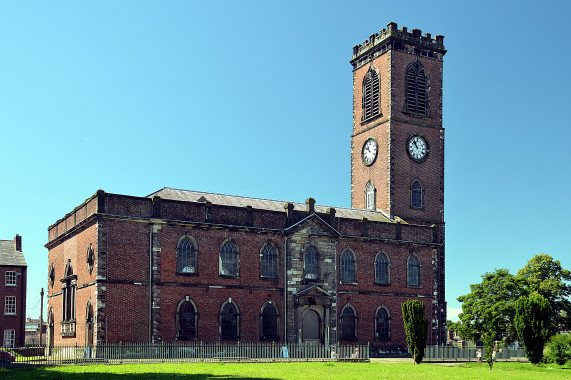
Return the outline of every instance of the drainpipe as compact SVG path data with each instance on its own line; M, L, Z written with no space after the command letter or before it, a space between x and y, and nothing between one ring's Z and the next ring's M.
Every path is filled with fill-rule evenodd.
M153 308L152 299L152 259L153 237L153 228L151 224L151 229L149 235L149 292L149 333L148 342L152 344L152 329L153 325L152 316L152 306Z
M287 246L287 241L288 237L286 236L285 235L284 244L283 254L284 258L284 276L283 280L284 292L284 343L288 344L287 343L287 256L286 252Z

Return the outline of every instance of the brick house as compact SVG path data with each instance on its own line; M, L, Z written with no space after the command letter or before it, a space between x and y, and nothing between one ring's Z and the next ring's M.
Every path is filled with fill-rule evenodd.
M25 324L27 274L27 265L22 250L22 239L20 235L16 235L13 240L0 240L0 277L3 282L0 286L0 302L2 302L2 311L0 314L0 331L3 347L16 347L25 345Z
M444 287L444 226L443 215L444 131L442 127L442 77L443 37L422 36L419 30L409 32L393 23L353 49L354 117L352 140L351 191L352 209L316 205L314 198L308 198L306 204L167 188L144 197L106 193L100 190L48 228L48 341L52 344L193 341L256 342L260 341L341 343L358 342L385 348L406 347L400 304L409 299L419 299L425 304L429 327L429 345L446 343Z

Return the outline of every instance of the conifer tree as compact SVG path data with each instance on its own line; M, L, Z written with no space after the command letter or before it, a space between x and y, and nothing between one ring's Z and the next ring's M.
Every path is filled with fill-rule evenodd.
M415 364L419 364L422 362L424 355L424 351L426 346L428 321L425 315L425 306L420 300L409 300L402 304L402 311L407 344L412 355Z
M544 346L549 337L550 315L550 304L548 300L536 292L534 292L529 297L523 296L518 299L515 304L515 326L520 340L524 345L527 358L532 364L537 365L542 359Z

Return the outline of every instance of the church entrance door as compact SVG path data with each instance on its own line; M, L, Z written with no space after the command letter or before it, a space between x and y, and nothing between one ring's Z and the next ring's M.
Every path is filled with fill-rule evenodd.
M317 312L313 310L308 310L303 314L302 323L302 338L303 342L312 343L320 343L321 341L320 333L321 329L321 323L320 318Z

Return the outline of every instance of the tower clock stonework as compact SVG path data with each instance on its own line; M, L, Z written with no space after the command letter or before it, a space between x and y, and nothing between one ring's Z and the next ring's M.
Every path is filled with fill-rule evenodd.
M353 67L353 132L351 138L351 208L381 211L391 218L410 224L434 226L435 242L441 244L435 255L438 263L434 286L438 301L435 307L439 315L435 316L441 329L445 326L446 314L444 283L444 131L442 123L443 56L446 52L443 43L444 37L439 35L433 36L418 29L398 28L397 23L389 23L387 27L354 48L351 63ZM374 160L371 148L374 144Z

